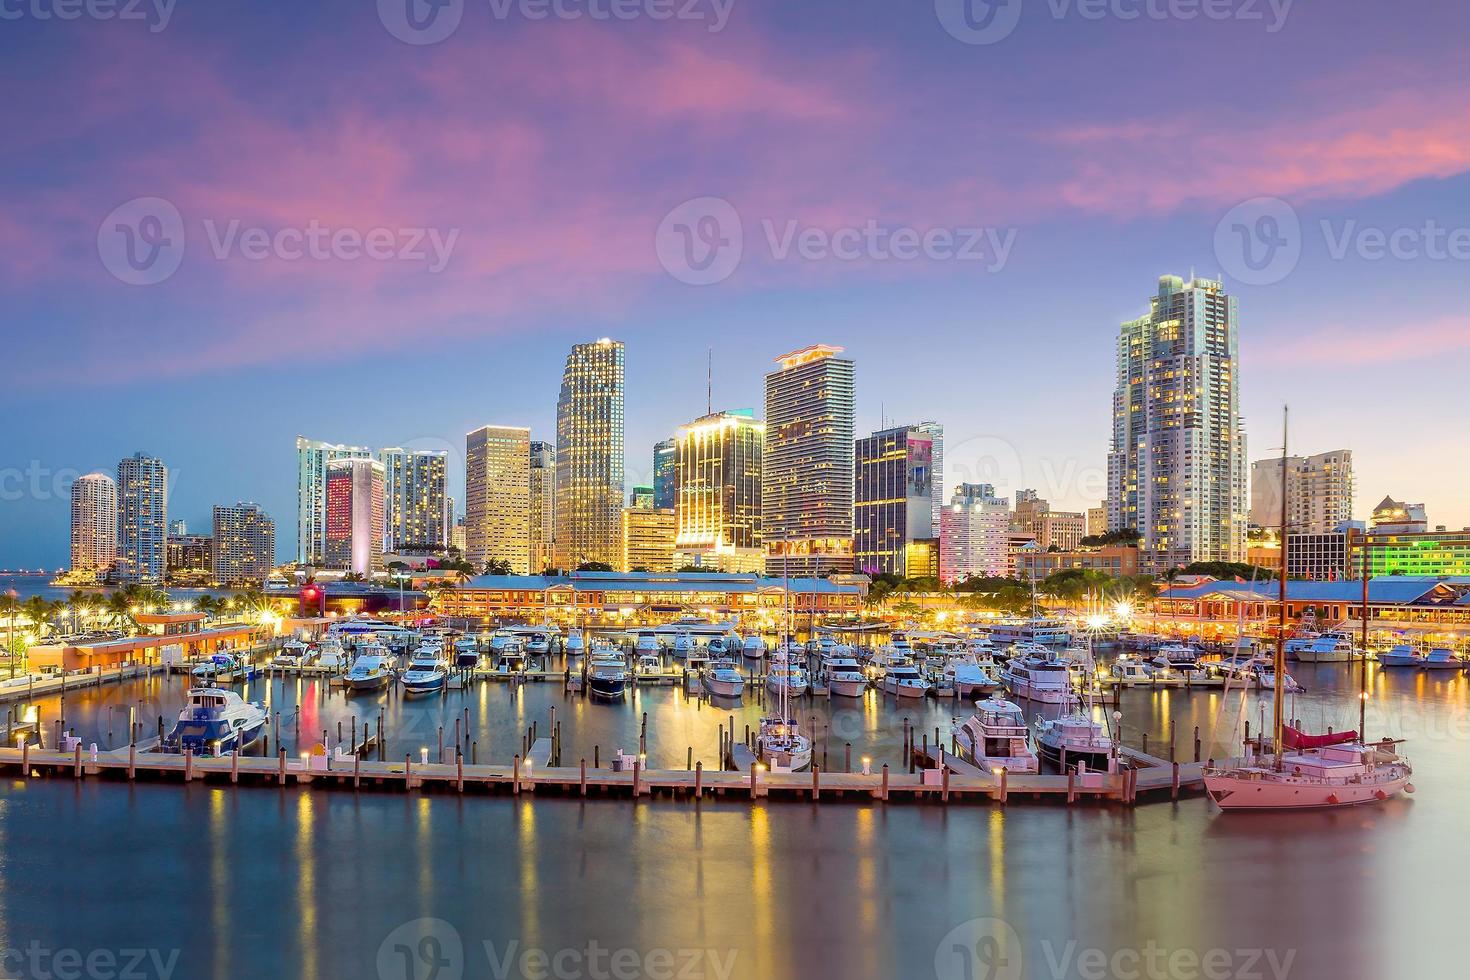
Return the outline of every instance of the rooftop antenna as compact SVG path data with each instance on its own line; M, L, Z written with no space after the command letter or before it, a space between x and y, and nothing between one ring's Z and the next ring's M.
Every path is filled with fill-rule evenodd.
M707 415L712 414L712 347L707 348Z

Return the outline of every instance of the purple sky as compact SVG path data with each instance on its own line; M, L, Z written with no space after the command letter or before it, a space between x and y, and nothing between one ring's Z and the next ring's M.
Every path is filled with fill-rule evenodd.
M7 420L0 489L0 566L65 562L68 478L143 449L174 469L173 514L206 531L212 503L256 499L277 517L280 554L294 550L294 437L450 448L459 484L464 433L485 423L524 424L550 439L560 370L569 344L611 335L628 343L628 480L647 483L650 444L705 410L705 349L714 348L714 407L760 406L762 377L777 354L817 341L844 345L858 363L860 433L888 421L942 420L948 428L949 483L982 478L1080 509L1102 497L1116 324L1143 313L1160 273L1223 275L1242 308L1243 402L1254 459L1279 446L1280 404L1292 402L1294 450L1355 449L1363 512L1385 494L1427 503L1432 524L1470 525L1462 382L1470 363L1470 117L1464 73L1470 12L1461 3L1358 0L1030 0L964 10L963 0L562 0L580 18L537 18L537 0L454 0L413 34L404 1L142 3L147 20L56 19L53 0L0 0L5 179L0 184L0 404ZM1234 226L1286 244L1246 262Z

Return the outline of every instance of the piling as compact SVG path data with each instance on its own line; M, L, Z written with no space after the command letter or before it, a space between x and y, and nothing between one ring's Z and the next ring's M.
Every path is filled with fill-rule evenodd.
M887 802L889 794L889 766L885 763L882 768L881 778L880 801Z
M1000 780L998 798L999 802L1004 806L1008 800L1008 767L1002 767L1000 771Z
M813 764L811 765L812 781L812 799L814 803L820 800L820 766Z
M587 794L587 767L586 758L581 758L579 766L579 781L580 795L584 798Z
M703 767L702 760L696 763L695 770L695 787L694 792L696 800L701 799L702 795Z

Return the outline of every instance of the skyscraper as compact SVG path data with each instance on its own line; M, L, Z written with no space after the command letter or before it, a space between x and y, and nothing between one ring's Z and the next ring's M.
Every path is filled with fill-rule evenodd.
M508 562L513 574L527 574L531 567L531 515L530 429L525 427L487 426L467 434L466 440L466 559L479 569L492 560Z
M77 478L71 489L71 571L85 577L99 578L112 569L117 559L119 509L117 483L104 473L93 473Z
M386 551L441 551L449 545L449 526L447 488L448 452L390 448L382 450L379 457L384 468L386 519Z
M615 567L622 571L643 571L661 573L671 572L674 568L675 538L677 531L677 519L673 510L647 507L627 507L621 513L622 528L620 533L621 551L620 559Z
M385 538L384 475L382 464L374 458L335 458L327 462L325 479L326 499L324 563L326 567L345 570L367 577L382 568Z
M933 525L933 435L915 426L903 426L876 432L855 442L854 555L858 572L907 576L907 556L910 543L931 538Z
M275 526L271 518L256 504L240 502L232 506L216 505L213 509L213 536L212 547L213 577L217 583L228 586L260 586L265 582L274 566Z
M161 584L165 579L167 538L167 469L162 461L140 453L119 462L117 483L118 495L118 541L117 570L119 578L126 582Z
M1354 483L1352 451L1339 450L1307 457L1293 456L1286 459L1288 522L1293 533L1329 534L1353 519ZM1262 528L1278 527L1281 520L1281 459L1258 460L1252 464L1250 522Z
M298 461L298 473L297 562L304 565L320 566L325 560L326 526L326 465L333 459L372 458L373 450L362 447L352 447L311 440L298 436L296 442Z
M768 574L817 574L853 570L854 362L840 357L842 347L814 345L777 358L779 369L765 377L766 429L762 484L763 533Z
M624 345L620 342L606 339L574 346L567 358L557 408L555 536L556 564L565 569L574 569L586 562L600 562L616 568L622 557L620 544L624 482Z
M727 572L762 570L762 467L765 427L749 409L709 414L680 429L677 439L677 530L676 547L683 563L692 563Z
M941 513L940 558L940 578L947 585L973 577L997 577L1007 575L1011 515L1008 501L994 497L994 487L988 484L962 484L955 488L950 505Z
M918 423L914 428L933 437L931 455L932 459L931 470L932 499L931 514L932 519L930 537L935 539L939 538L942 511L947 499L945 488L944 426L940 422L928 421Z
M555 558L553 551L555 520L555 446L549 442L532 441L529 450L530 572L537 575L553 565Z
M628 506L632 508L653 508L654 492L652 486L635 486L629 491Z
M653 450L653 506L662 509L672 509L677 507L677 484L678 442L675 437L655 443Z
M1110 529L1137 529L1140 534L1140 558L1154 570L1210 560L1244 560L1247 507L1245 438L1238 400L1238 306L1219 281L1163 276L1147 316L1122 325L1117 344L1117 385L1113 398L1114 433L1108 463Z

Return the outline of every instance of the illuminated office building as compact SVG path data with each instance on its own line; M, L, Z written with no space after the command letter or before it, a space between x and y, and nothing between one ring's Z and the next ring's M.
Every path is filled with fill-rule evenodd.
M681 562L726 572L759 571L764 559L762 551L762 460L766 425L755 419L753 411L746 409L709 414L680 429L677 438L677 507L678 529L676 543Z
M492 560L508 562L513 574L528 574L531 565L530 429L522 427L487 426L467 434L466 442L466 559L479 570Z
M615 568L622 558L620 543L624 487L624 347L621 342L606 339L574 346L566 361L557 408L555 535L556 566L573 571L584 563L599 562Z

